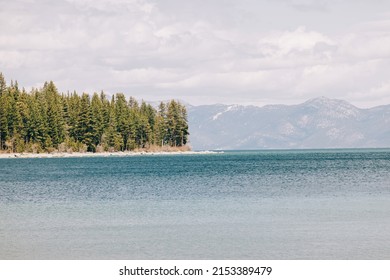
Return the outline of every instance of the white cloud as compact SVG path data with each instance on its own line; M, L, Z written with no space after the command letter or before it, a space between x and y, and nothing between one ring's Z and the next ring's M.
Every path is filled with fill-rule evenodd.
M290 31L275 33L259 40L258 45L260 51L266 55L277 56L283 56L295 51L300 52L307 51L311 51L317 44L322 43L333 45L333 41L322 34L318 32L310 31L306 31L306 27L302 26L291 32Z
M351 59L351 60L358 59L371 59L390 58L390 32L379 35L374 33L358 34L352 34L346 38L342 45L340 49L340 54Z
M7 79L18 79L24 85L34 86L48 80L54 80L61 90L121 91L130 94L137 94L151 100L166 96L198 101L197 96L209 96L201 102L220 102L224 100L234 103L258 103L266 100L273 103L283 100L289 102L325 95L363 104L380 104L386 100L390 50L390 23L382 6L357 11L344 10L345 16L340 19L340 26L330 21L329 26L338 26L335 30L321 28L311 10L327 10L320 16L338 18L333 13L338 2L333 0L320 1L304 0L257 1L251 0L240 2L228 1L202 2L192 1L190 7L174 0L159 1L137 0L85 0L27 1L17 0L4 3L0 16L0 66ZM342 25L347 18L350 25L345 30ZM305 6L305 12L295 8Z

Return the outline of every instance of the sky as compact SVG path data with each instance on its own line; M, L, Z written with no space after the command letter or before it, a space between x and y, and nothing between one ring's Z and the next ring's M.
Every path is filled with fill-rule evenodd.
M282 104L296 104L321 96L346 100L361 108L390 104L390 0L163 0L0 0L0 69L7 81L16 80L28 90L41 87L45 81L53 80L60 92L74 91L90 93L104 91L109 95L119 92L149 101L176 99L195 105L219 103L251 105Z

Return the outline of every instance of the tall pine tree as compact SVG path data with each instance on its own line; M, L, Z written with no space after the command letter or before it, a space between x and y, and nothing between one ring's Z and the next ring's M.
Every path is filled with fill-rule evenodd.
M188 141L188 128L186 108L177 101L161 102L157 110L143 101L139 104L132 96L127 101L124 94L120 93L112 96L110 102L103 92L93 94L92 99L86 92L80 96L76 92L64 94L60 94L52 81L46 82L42 89L33 89L28 94L24 89L20 90L17 82L12 81L8 87L2 74L0 72L0 151L17 152L86 151L95 152L97 148L101 151L119 151L139 149L147 149L153 146L184 146Z

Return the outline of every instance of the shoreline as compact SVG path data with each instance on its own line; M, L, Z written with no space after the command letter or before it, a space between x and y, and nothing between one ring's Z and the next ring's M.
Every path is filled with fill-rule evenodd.
M124 152L98 152L94 153L88 152L83 153L81 152L65 153L67 152L43 153L0 153L0 159L23 158L69 158L92 157L124 157L137 156L150 155L148 156L157 155L182 155L205 154L213 154L222 153L224 152L208 151L178 151L166 152L162 151L158 152L149 152L143 151L139 152L128 151Z

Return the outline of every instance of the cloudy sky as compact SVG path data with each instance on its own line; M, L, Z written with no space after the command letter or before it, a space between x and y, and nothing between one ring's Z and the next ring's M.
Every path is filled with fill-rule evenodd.
M15 79L26 88L41 87L46 80L53 80L60 91L74 90L91 93L102 90L109 94L120 92L150 101L177 98L192 104L232 103L262 105L275 103L294 104L319 96L344 99L360 107L368 107L390 103L390 1L384 0L153 0L0 0L0 70L8 81Z

